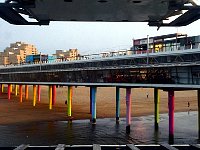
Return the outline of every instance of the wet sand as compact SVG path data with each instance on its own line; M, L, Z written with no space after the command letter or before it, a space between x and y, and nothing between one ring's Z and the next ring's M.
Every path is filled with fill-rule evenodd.
M65 105L65 100L67 100L67 87L61 87L57 88L56 103L51 111L48 108L48 86L42 86L41 90L41 101L36 103L35 107L32 106L33 95L32 94L32 86L29 86L29 99L25 101L25 95L23 92L23 101L21 104L19 101L19 96L15 96L14 93L11 96L11 100L7 100L7 94L5 93L0 96L0 125L16 124L20 123L39 122L48 121L67 120L67 105ZM154 110L153 89L139 88L141 89L132 89L132 116L141 116L152 115L154 114ZM115 118L115 88L109 87L105 88L101 87L97 89L97 118ZM90 119L89 108L90 108L89 95L89 87L73 87L72 108L72 113L73 119ZM181 91L175 92L175 112L192 111L197 110L197 91ZM160 90L160 113L168 113L168 103L167 92ZM121 105L120 106L120 116L125 117L126 108L125 95L125 89L121 89L120 92ZM191 104L188 108L188 101ZM147 99L147 93L149 93L149 97Z

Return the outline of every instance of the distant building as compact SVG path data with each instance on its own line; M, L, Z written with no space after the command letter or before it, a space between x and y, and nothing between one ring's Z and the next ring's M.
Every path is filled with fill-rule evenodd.
M27 54L28 55L33 55L38 54L38 52L35 46L31 44L29 44L22 42L17 42L15 43L11 43L9 48L8 46L4 51L5 52L0 52L0 65L1 65L18 64L23 63L25 62Z
M72 61L73 60L77 60L78 56L79 56L79 52L78 49L71 49L67 50L56 50L56 54L53 55L57 57L57 59L64 60Z

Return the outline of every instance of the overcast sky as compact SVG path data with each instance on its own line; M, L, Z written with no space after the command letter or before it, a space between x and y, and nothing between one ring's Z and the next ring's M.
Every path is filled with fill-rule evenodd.
M127 48L131 47L132 43L132 39L143 38L147 36L154 36L175 33L177 32L186 33L189 35L200 35L200 20L193 23L185 27L178 27L180 28L172 27L161 27L158 32L156 27L150 27L145 23L106 23L98 22L100 23L76 22L51 22L49 26L18 26L9 24L0 18L0 51L2 51L12 43L18 41L22 41L28 43L33 44L37 47L39 52L50 54L54 54L56 49L63 49L78 48L81 54L87 54L98 53L104 51L108 51Z

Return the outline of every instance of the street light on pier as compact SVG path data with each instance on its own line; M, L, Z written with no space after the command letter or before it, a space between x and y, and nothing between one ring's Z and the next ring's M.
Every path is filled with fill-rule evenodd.
M149 35L147 35L147 65L149 65Z
M41 63L42 65L41 56L41 51L40 54L40 72L41 70Z

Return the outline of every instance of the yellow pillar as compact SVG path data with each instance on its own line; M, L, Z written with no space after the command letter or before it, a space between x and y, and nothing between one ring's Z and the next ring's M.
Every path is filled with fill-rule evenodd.
M67 113L68 111L68 116L72 117L71 116L72 104L72 86L68 86L68 104L67 102L68 106L68 110Z
M52 85L49 85L49 108L51 111L52 107Z
M28 85L25 85L25 99L28 100Z
M36 85L33 85L33 106L37 105L36 104Z
M1 88L3 94L4 92L4 84L2 84L2 90Z
M18 94L18 85L15 85L15 96L19 95Z

